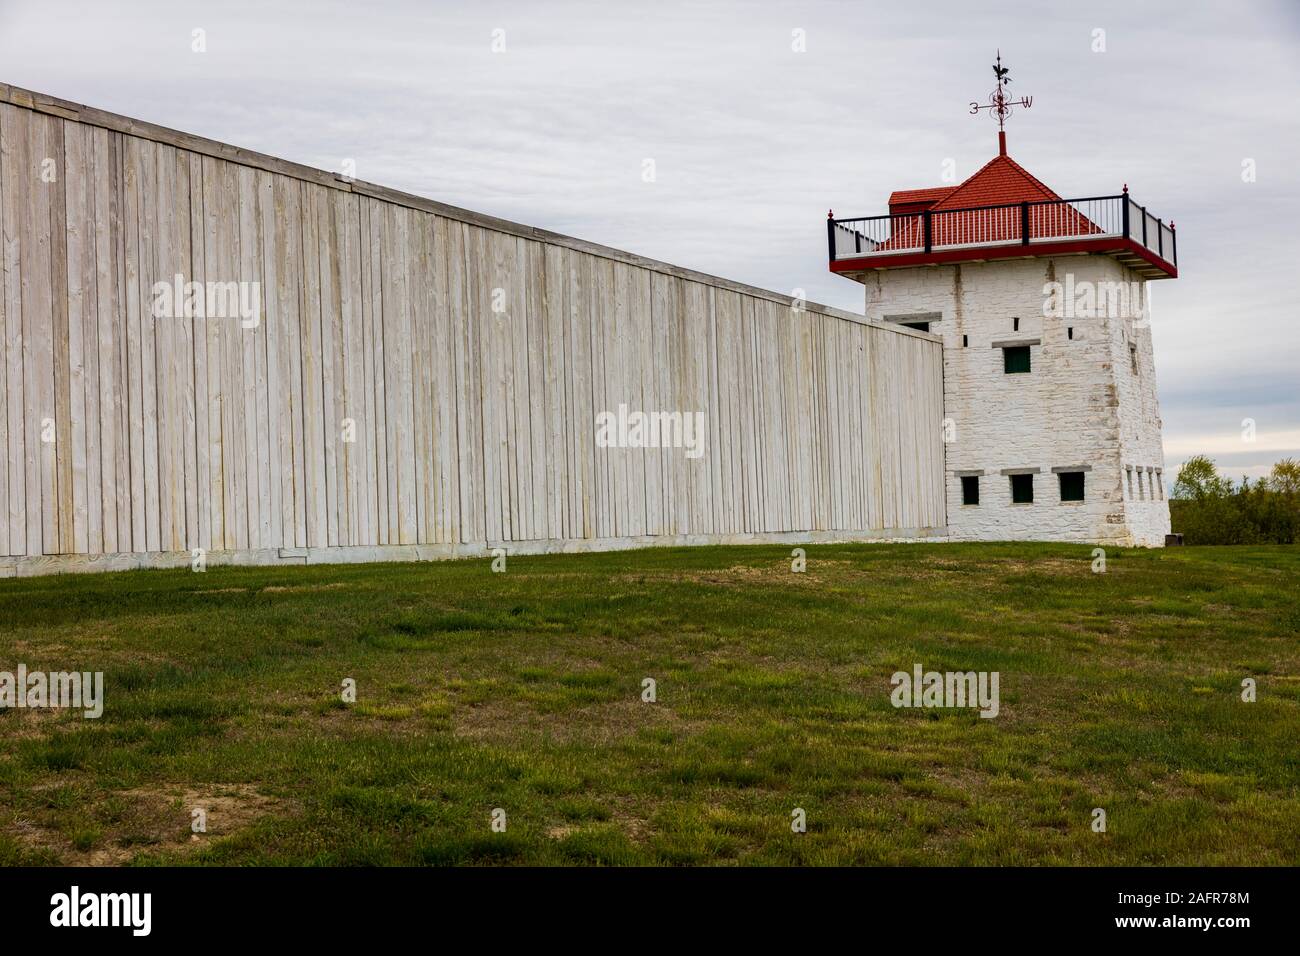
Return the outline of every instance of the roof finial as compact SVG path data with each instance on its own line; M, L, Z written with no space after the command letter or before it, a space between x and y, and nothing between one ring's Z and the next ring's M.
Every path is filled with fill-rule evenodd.
M1010 117L1013 106L1032 107L1032 97L1025 96L1017 100L1008 99L1006 87L1010 84L1009 67L1002 66L999 48L996 62L993 66L997 84L989 97L989 103L983 106L972 100L970 114L976 114L981 110L989 110L991 116L995 117L999 124L999 155L1006 155L1005 121Z

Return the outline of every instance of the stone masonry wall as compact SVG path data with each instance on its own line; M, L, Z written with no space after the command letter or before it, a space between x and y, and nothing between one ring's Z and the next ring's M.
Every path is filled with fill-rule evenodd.
M886 321L930 321L929 330L944 338L947 497L949 534L956 540L1056 540L1118 545L1160 545L1168 528L1168 510L1155 468L1163 468L1149 325L1136 316L1146 284L1109 256L1064 256L874 271L865 276L867 318ZM1061 502L1058 476L1051 469L1086 468L1084 502ZM1035 469L1033 504L1012 504L1008 470ZM1030 343L1031 372L1005 374L1001 344ZM1076 308L1089 306L1079 295L1090 285L1108 295L1102 318L1079 315ZM962 505L961 473L980 473L980 504ZM1045 317L1046 284L1060 281L1062 317ZM1143 468L1143 492L1127 499L1126 465ZM1118 284L1138 282L1136 302L1117 298ZM1136 345L1137 374L1132 373L1129 344Z

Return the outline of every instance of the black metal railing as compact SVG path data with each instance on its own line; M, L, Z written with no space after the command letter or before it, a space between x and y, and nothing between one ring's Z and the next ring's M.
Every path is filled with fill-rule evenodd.
M828 250L831 262L865 256L926 253L953 249L1021 245L1075 239L1129 237L1176 267L1176 235L1172 226L1151 215L1125 193L1114 196L1028 202L846 219L828 218Z

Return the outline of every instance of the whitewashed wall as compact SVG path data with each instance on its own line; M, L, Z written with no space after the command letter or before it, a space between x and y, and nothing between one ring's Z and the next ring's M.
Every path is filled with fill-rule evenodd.
M952 424L946 450L948 522L952 538L960 540L1046 540L1160 546L1169 527L1168 505L1157 483L1155 495L1126 494L1125 466L1162 468L1161 432L1149 327L1125 309L1100 317L1044 317L1045 286L1052 282L1084 284L1143 282L1128 268L1104 254L1006 260L867 272L864 313L872 320L927 313L940 316L929 328L944 339L945 416ZM1056 468L1086 466L1084 502L1061 502ZM1000 343L1031 342L1031 373L1005 374ZM1034 503L1012 504L1008 470L1036 468ZM980 504L963 506L960 474L980 472ZM1127 342L1138 344L1138 375L1131 372Z
M942 356L937 338L877 326L820 305L797 311L788 298L7 87L0 87L0 216L3 226L0 368L0 556L9 573L179 563L198 547L213 561L253 562L438 557L505 546L512 551L722 540L910 537L943 531ZM705 455L693 461L680 449L595 448L595 415L622 403L636 409L706 413ZM184 280L259 283L263 314L253 330L233 318L154 318L153 283Z

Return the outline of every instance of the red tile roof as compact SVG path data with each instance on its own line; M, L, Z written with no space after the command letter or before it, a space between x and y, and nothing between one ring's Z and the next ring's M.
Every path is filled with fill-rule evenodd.
M901 203L912 203L921 202L932 203L941 199L959 187L953 186L905 190L895 190L889 197L889 206Z
M922 211L931 211L931 247L1001 243L1022 238L1022 209L1017 204L1059 201L1061 197L1005 154L997 156L958 186L896 191L890 195L891 237L876 248L883 252L924 248ZM1030 239L1077 237L1100 233L1101 229L1069 204L1029 206ZM1006 208L972 209L989 206Z
M984 206L1027 201L1056 200L1062 198L1022 167L1007 155L998 155L957 187L949 192L932 208L937 210Z

